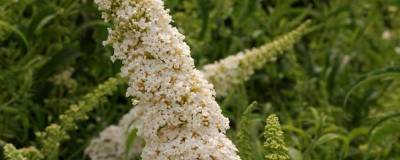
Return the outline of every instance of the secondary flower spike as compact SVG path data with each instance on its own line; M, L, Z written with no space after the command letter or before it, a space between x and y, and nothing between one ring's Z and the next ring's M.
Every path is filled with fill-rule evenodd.
M306 21L298 27L292 31L286 34L279 37L273 41L262 46L242 52L239 52L238 54L227 57L218 62L211 64L205 65L203 68L203 73L207 80L214 85L216 91L218 96L225 96L229 94L235 86L248 80L253 73L258 69L262 68L266 62L276 60L277 56L283 52L283 51L291 49L294 44L302 37L310 22L311 21Z
M264 137L266 138L264 145L265 148L267 152L267 154L265 157L266 160L289 160L288 149L285 145L283 132L280 125L279 120L279 119L275 114L271 114L273 115L268 116L266 122Z
M123 159L126 155L130 160L135 155L141 153L142 149L142 139L135 139L134 143L129 151L127 148L127 144L126 144L129 135L132 130L131 125L134 117L133 115L135 111L132 109L128 113L123 116L117 125L111 125L101 131L99 137L92 139L89 145L85 150L85 154L89 155L92 160L114 160Z
M171 19L161 0L96 0L103 17L107 21L111 20L115 27L109 30L109 36L104 44L112 44L114 51L113 60L118 59L122 61L122 74L129 78L127 95L138 102L133 111L134 127L138 129L138 135L144 138L146 144L141 155L144 160L169 159L202 159L235 160L239 159L236 148L224 133L229 127L229 120L221 114L221 110L215 100L215 92L212 85L208 83L199 71L194 68L194 62L190 55L190 49L184 41L184 36L179 33L176 28L170 25Z

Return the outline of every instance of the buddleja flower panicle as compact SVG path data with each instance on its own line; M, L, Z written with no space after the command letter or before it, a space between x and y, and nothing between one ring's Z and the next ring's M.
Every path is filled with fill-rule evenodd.
M215 100L215 92L199 71L194 68L194 62L190 55L190 48L184 41L184 37L175 27L171 26L171 17L166 10L162 0L133 0L127 1L95 0L107 21L111 20L115 26L109 30L109 36L104 44L112 44L114 51L113 60L121 60L123 65L121 69L122 75L129 78L127 96L139 101L132 112L133 126L138 129L137 134L145 140L146 144L142 153L142 158L154 160L160 159L240 159L236 153L237 149L226 136L225 132L229 127L229 120L221 115L221 110Z

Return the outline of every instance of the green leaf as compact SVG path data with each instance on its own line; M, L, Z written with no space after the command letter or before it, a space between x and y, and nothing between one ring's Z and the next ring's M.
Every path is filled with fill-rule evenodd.
M42 29L46 24L50 23L50 21L54 19L54 17L55 19L57 15L56 14L52 14L50 15L49 15L43 18L36 27L34 31L35 34L39 34L42 33Z
M83 53L78 50L74 45L69 45L71 46L67 46L64 49L54 56L42 67L39 70L36 74L37 79L38 78L45 79L49 76L55 72L59 70L65 65L69 64L70 62L74 60L78 57L82 55Z
M253 149L252 136L249 129L250 129L251 125L251 113L256 105L258 104L254 101L249 105L243 113L239 122L239 130L237 133L237 144L240 156L243 160L250 160L254 158Z
M369 130L368 129L367 127L358 127L360 128L356 128L351 131L348 136L348 139L350 142L357 137L363 135L367 135Z
M360 128L356 128L351 131L347 136L348 137L344 137L344 142L342 150L343 151L343 155L346 156L347 156L350 150L350 143L357 137L363 135L367 135L369 130L367 127L358 127Z
M354 90L362 85L367 83L371 81L380 79L390 77L390 78L400 76L400 66L391 66L393 67L389 67L385 68L370 72L358 79L355 83L351 85L350 89L346 93L343 106L346 107L347 102L349 97Z
M199 34L200 39L203 39L207 30L208 26L209 16L209 12L208 8L209 0L197 0L197 4L199 9L200 18L202 19L202 23L201 27L200 36Z
M377 122L373 125L369 131L368 135L371 135L374 129L380 125L381 124L387 121L397 117L400 117L400 112L398 112L396 113L390 114L383 117Z
M74 35L73 33L74 37L78 36L82 32L89 28L97 26L106 28L107 26L108 28L109 24L101 20L93 20L95 21L90 21L81 25L74 33Z
M318 111L318 110L312 107L313 108L310 108L312 114L315 120L314 121L315 125L315 129L318 130L321 128L322 124L322 119L319 112Z
M301 129L291 125L283 125L282 128L285 132L293 132L300 136L302 138L306 139L310 139L309 135Z
M289 155L291 160L303 160L303 156L301 152L298 150L294 148L290 147L288 147L288 149Z
M317 146L328 142L331 141L339 139L342 139L342 136L338 134L334 133L329 133L327 134L326 134L322 136L317 140L316 144Z
M42 27L46 24L52 19L55 17L57 11L56 9L52 7L47 6L43 8L33 16L28 28L29 33L35 33Z
M29 48L29 44L27 39L25 35L19 30L15 27L8 23L4 21L0 20L0 26L2 26L7 29L11 30L13 32L22 40L24 44L27 49Z
M378 127L373 130L371 134L369 143L372 144L376 144L383 141L386 137L394 135L400 135L400 123L392 122L387 122L389 123L385 123Z
M130 131L126 141L125 159L128 159L129 155L130 152L137 137L137 129L135 128Z

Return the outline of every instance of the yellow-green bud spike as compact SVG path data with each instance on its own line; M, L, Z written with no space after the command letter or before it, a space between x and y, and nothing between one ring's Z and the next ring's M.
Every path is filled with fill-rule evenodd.
M265 155L266 160L289 160L288 149L285 145L283 132L279 123L279 118L274 114L271 115L267 117L264 135L265 139L266 139L264 145L267 154Z
M4 153L7 160L28 160L22 153L22 152L15 148L15 146L11 144L6 144L4 147Z

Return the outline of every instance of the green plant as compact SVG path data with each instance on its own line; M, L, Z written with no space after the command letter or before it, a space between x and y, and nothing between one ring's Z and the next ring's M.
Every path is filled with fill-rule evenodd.
M243 160L249 160L253 159L252 148L252 138L250 130L251 124L251 113L258 103L254 102L250 104L243 113L243 114L239 122L239 130L237 133L237 145L239 150L240 156Z

